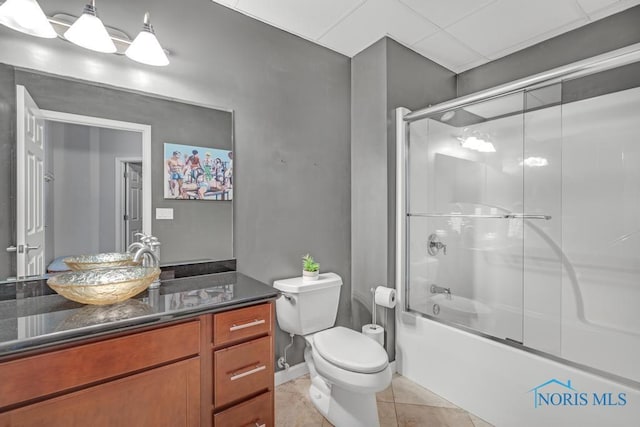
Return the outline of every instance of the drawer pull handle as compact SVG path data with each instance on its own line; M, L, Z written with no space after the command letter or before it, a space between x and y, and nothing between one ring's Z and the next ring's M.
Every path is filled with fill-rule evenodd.
M231 332L251 327L259 325L266 323L265 319L261 319L259 320L257 319L253 321L248 323L238 325L234 324L229 329Z
M266 424L265 423L259 424L259 422L256 422L255 425L255 427L266 427Z
M235 373L230 376L230 380L233 381L237 380L244 377L257 373L266 369L266 365L259 365L261 366L257 366L253 369L240 373Z

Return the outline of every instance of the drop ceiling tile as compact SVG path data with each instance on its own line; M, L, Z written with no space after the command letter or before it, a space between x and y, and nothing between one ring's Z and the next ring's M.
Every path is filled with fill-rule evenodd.
M384 36L389 35L403 44L411 45L423 38L438 31L438 27L396 0L368 0L366 3L349 15L318 40L323 44L351 57Z
M304 1L298 0L239 0L236 7L239 11L290 32L315 40L349 13L362 4L365 0L308 0Z
M453 71L455 71L464 65L480 59L485 59L479 53L474 51L463 44L444 31L440 31L411 46L424 56L446 67Z
M450 25L459 20L485 6L495 0L458 0L454 1L448 0L399 0L430 21L443 28Z
M231 8L235 8L239 0L212 0L213 2L218 3Z
M490 56L496 52L503 51L509 47L543 34L584 17L584 15L577 5L574 0L546 0L526 1L498 0L457 22L446 29L452 35L473 49L486 56Z
M487 56L489 59L494 60L503 57L539 43L570 31L580 27L588 23L589 21L587 17L582 17L574 21L568 23L562 26L538 35L529 39L520 42L500 51L495 52Z
M618 2L618 0L577 0L579 5L587 14L604 8Z
M452 72L453 71L459 74L463 72L480 66L489 62L491 61L483 56L479 59L466 64L461 65L457 70L452 69Z

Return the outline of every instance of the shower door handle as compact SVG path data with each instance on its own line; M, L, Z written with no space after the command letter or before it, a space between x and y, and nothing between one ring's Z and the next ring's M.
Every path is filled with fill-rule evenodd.
M550 220L553 218L549 215L545 215L527 214L522 214L514 213L516 214L511 213L513 214L508 214L504 215L504 218L509 219L535 219Z
M447 245L441 242L436 234L431 234L428 238L428 243L427 250L429 255L434 256L438 254L441 249L444 255L448 254L447 253Z

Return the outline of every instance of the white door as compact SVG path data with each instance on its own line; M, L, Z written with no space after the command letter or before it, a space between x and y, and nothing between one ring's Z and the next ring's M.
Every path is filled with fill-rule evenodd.
M45 239L44 208L44 120L42 114L24 86L17 85L17 230L16 234L17 246L17 276L25 276L40 275L45 273L44 259Z
M125 237L125 248L138 239L134 238L134 234L143 231L142 220L142 163L127 162L125 168Z

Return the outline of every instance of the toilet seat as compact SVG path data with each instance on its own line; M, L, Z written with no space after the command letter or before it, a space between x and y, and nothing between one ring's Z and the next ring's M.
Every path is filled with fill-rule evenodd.
M306 335L307 347L305 351L305 360L310 363L320 376L332 384L338 384L342 389L359 394L375 393L383 390L390 384L392 375L387 355L383 348L374 341L355 331L345 332L341 331L342 327L336 327L313 334ZM351 341L347 345L351 352L351 363L338 360L334 363L319 353L317 344L318 338L320 342L326 341L320 345L327 354L336 358L340 347L344 343L343 338ZM382 361L375 357L367 364L357 357L369 352L382 356ZM344 368L339 365L349 365L361 369L367 369L375 372L364 373ZM333 339L334 335L338 335L340 339ZM376 347L369 347L370 342ZM337 328L337 332L329 332ZM353 362L360 360L360 364Z
M356 331L342 327L335 327L314 334L314 348L319 356L334 365L345 370L358 373L370 374L382 371L388 366L388 357L386 352L378 343Z

